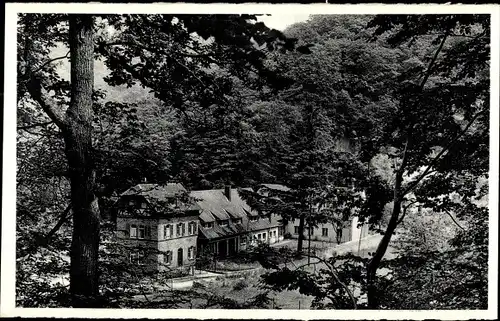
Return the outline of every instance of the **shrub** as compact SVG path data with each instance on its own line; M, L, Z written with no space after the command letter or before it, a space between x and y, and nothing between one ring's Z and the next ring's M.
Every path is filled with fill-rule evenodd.
M235 291L239 291L243 289L248 287L248 283L243 279L239 279L241 280L238 280L235 284L233 288Z
M194 281L193 282L192 288L195 289L202 289L206 288L206 286L200 282Z

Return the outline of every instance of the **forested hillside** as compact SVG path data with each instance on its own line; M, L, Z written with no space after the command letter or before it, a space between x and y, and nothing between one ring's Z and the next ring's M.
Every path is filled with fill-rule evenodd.
M375 16L319 15L280 31L268 28L253 15L95 15L22 14L18 24L17 223L17 304L24 307L116 307L173 308L201 298L219 308L266 308L265 293L295 290L314 298L313 308L348 309L487 309L488 234L489 98L490 21L488 15L387 15ZM286 254L264 247L255 254L268 270L262 277L262 293L242 307L227 298L210 296L210 290L194 289L180 296L168 291L158 303L135 299L151 284L149 276L124 262L113 240L113 204L118 194L143 181L154 183L180 182L190 190L220 188L228 184L237 187L253 187L265 183L283 184L291 189L264 197L242 190L246 200L259 211L279 213L287 220L298 219L301 236L294 256L303 254L304 229L325 222L337 224L354 215L383 237L369 258L349 254L324 258L325 268L314 273L277 264L275 258ZM385 259L388 248L398 249L395 259ZM382 267L391 273L381 275Z

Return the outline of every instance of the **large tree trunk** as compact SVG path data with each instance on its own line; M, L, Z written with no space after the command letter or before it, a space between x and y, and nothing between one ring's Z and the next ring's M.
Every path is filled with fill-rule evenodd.
M92 106L94 46L93 41L93 19L91 15L70 15L69 22L69 38L71 57L71 102L66 114L66 128L63 132L66 146L66 154L68 161L71 186L71 199L73 211L73 233L71 249L70 288L74 307L92 307L98 292L98 278L97 271L100 217L97 199L94 193L95 185L95 174L92 150Z
M378 297L383 294L378 292L377 285L376 274L382 259L386 252L392 236L398 224L398 220L401 210L402 194L401 196L402 169L396 174L393 200L394 204L389 223L382 239L379 244L375 253L369 263L367 267L367 304L369 309L377 309L379 305Z

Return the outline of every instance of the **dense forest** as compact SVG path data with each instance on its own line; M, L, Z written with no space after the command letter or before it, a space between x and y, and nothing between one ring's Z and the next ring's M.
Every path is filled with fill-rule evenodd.
M488 221L490 20L488 15L318 15L280 31L269 28L254 15L95 15L21 14L18 21L17 138L17 243L16 303L23 307L117 307L166 308L185 307L186 302L201 302L193 308L260 308L268 305L267 293L294 290L314 298L312 308L347 309L487 309L488 288ZM151 284L149 275L124 261L113 239L112 205L119 193L144 180L155 183L180 182L189 189L221 188L228 183L236 187L252 187L262 183L280 183L291 189L279 192L282 203L249 192L245 197L258 210L281 213L287 219L299 219L300 228L355 215L383 237L368 259L349 254L324 259L325 267L319 274L283 266L275 259L288 254L263 247L254 253L267 271L261 278L262 292L243 305L202 288L160 293L161 300L136 300ZM345 211L312 211L313 204L334 204ZM398 249L394 259L384 258L389 247ZM297 252L302 252L303 237L298 240ZM69 286L60 279L69 276Z

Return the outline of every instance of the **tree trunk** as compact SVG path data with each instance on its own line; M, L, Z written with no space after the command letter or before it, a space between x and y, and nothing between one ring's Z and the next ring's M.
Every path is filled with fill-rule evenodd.
M306 215L302 214L299 219L299 233L297 247L297 252L300 256L303 250L304 232L305 220L305 216Z
M70 15L69 22L69 40L71 56L71 102L66 114L66 130L63 131L66 147L65 151L68 161L70 175L71 197L73 212L73 230L71 250L70 285L70 290L74 307L92 307L98 294L98 278L97 271L100 217L98 203L95 193L95 174L92 150L92 102L94 58L93 27L93 19L91 15Z
M377 291L376 274L381 261L385 254L393 234L398 224L398 220L401 209L402 195L401 197L402 169L401 169L396 175L393 200L394 204L390 220L386 230L382 239L380 242L374 255L370 261L367 267L367 304L369 309L377 309L379 305L378 297L382 294Z

